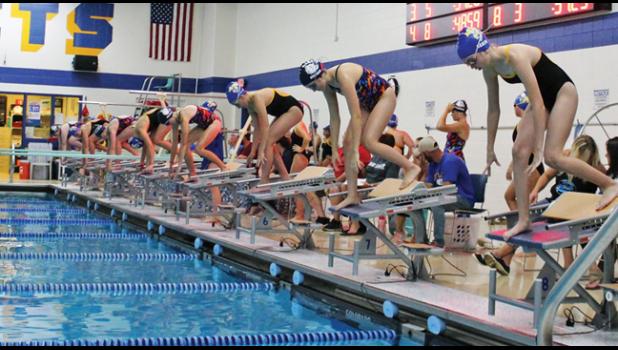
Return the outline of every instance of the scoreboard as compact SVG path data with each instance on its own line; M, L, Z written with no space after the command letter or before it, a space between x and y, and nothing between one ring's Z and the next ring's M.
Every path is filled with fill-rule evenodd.
M406 44L419 46L446 41L455 38L463 27L473 27L491 32L505 31L519 27L527 27L562 21L578 19L582 17L611 11L611 3L408 3L406 17Z

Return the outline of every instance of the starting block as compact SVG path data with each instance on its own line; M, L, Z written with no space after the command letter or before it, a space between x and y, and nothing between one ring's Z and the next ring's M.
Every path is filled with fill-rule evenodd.
M382 183L373 189L369 196L374 198L363 200L361 204L341 209L340 214L360 221L368 229L361 239L354 242L353 255L346 255L335 252L335 234L331 233L329 237L329 249L328 266L333 268L336 257L353 263L352 274L357 276L360 260L401 259L408 267L408 273L405 279L414 281L420 276L424 278L428 275L423 267L423 257L429 255L438 255L443 253L443 248L434 248L428 249L428 245L402 245L411 255L415 256L414 261L398 247L381 231L369 220L382 215L402 214L409 213L417 210L435 207L456 202L456 196L457 189L455 185L446 186L428 189L421 183L416 182L403 190L398 189L401 183L400 179L385 179ZM377 243L379 239L391 250L392 254L377 254ZM329 210L334 211L333 206Z
M250 235L250 243L255 245L255 236L258 231L265 231L271 233L292 233L299 239L301 248L313 249L315 246L311 237L313 232L318 226L311 224L311 207L305 195L309 193L328 189L337 185L331 168L310 166L299 173L292 180L280 181L256 186L253 190L245 191L239 191L238 193L251 199L252 202L261 205L265 210L260 217L251 216L251 228L243 228L240 223L240 215L236 215L236 239L240 239L240 233L246 233ZM304 220L300 222L293 222L276 210L269 202L275 200L282 200L291 199L298 195L304 202ZM287 229L281 230L273 230L272 225L273 219L277 221ZM302 234L296 228L301 228Z
M180 191L180 185L184 182L169 178L169 166L164 166L161 168L155 168L153 174L143 175L137 175L136 187L141 189L141 198L136 198L136 206L138 202L143 208L146 202L153 204L160 204L162 208L165 212L176 207L176 201L175 197L181 196ZM177 176L189 176L188 170L184 164L178 171ZM198 175L217 172L214 168L209 170L199 170L195 173Z
M226 228L231 228L231 224L235 223L236 209L243 207L242 198L237 192L247 190L253 187L258 183L259 179L253 176L255 169L243 167L241 163L230 163L227 171L219 171L203 174L196 177L197 183L180 183L180 190L183 196L176 198L176 206L177 220L179 220L179 213L183 212L182 207L184 203L185 221L188 225L190 217L219 216L223 216L227 221ZM217 208L213 207L211 191L215 187L220 189L222 202Z
M113 169L105 174L104 192L103 190L104 197L110 199L114 196L124 195L130 198L133 198L137 196L135 184L137 175L143 170L139 166L139 161L123 161L119 163L120 169ZM165 167L165 162L161 161L155 162L155 167Z
M496 270L492 268L490 272L489 295L490 304L488 313L494 316L496 300L505 303L533 311L535 327L543 300L555 285L557 277L563 275L566 271L555 258L548 254L547 250L564 248L587 242L602 226L613 208L618 203L618 199L605 209L599 212L594 209L601 196L585 193L567 192L550 205L544 207L542 212L538 212L541 207L531 207L531 216L537 221L532 223L530 230L512 237L508 240L509 244L520 246L526 251L534 251L545 263L524 301L497 295L496 290ZM565 298L564 302L570 303L585 302L595 311L596 315L593 322L598 325L602 323L603 308L581 285L575 284L574 291L580 296L576 298ZM606 262L613 262L605 265L604 274L604 280L613 279L614 271L613 265L614 245L605 249L604 256ZM499 230L486 235L492 240L505 241L503 237L507 230ZM491 216L486 219L508 215L513 212ZM547 217L554 222L539 220ZM606 311L615 314L615 309L612 304L612 310ZM515 220L509 220L513 224L517 221L515 215Z

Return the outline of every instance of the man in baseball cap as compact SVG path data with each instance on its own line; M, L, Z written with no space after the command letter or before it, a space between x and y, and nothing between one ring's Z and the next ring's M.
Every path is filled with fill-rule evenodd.
M423 155L429 163L429 167L425 181L429 187L437 187L455 184L457 188L457 202L432 208L435 225L435 244L440 247L444 247L444 236L445 212L460 209L470 209L474 204L474 192L471 178L466 165L462 159L453 154L443 152L440 148L436 140L431 136L427 135L418 143L417 152Z

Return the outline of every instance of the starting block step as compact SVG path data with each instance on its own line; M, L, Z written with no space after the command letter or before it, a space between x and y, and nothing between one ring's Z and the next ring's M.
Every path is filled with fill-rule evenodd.
M426 244L420 243L403 243L398 246L404 248L408 250L410 254L415 255L440 255L444 254L444 248L441 248Z
M615 291L613 292L618 292L618 283L613 283L615 284L600 284L601 287L605 289Z

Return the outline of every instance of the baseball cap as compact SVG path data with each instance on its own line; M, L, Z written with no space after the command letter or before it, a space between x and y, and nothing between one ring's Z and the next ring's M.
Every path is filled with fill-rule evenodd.
M421 153L433 151L439 148L438 144L435 139L431 136L427 135L419 142L418 147L418 151Z

